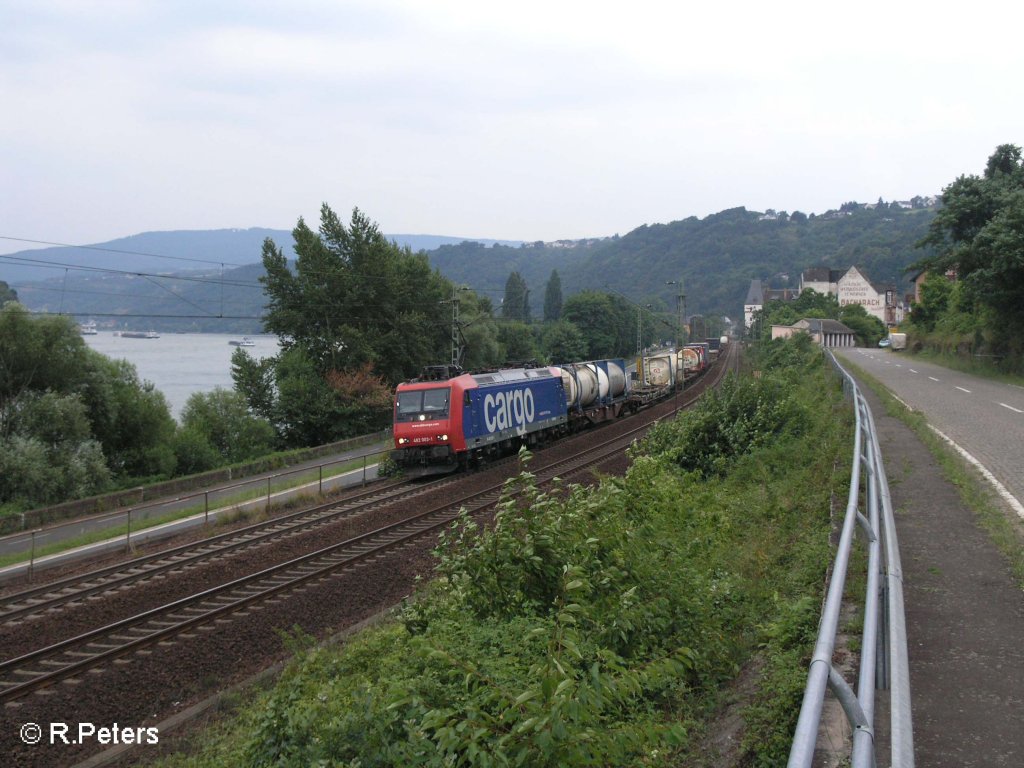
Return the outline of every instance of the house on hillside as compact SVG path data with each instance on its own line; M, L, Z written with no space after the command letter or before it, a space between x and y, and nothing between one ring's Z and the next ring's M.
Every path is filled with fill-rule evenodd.
M797 333L808 333L820 345L827 348L848 347L856 346L856 339L854 331L839 321L828 319L804 318L791 326L777 325L772 325L772 339L781 338L788 338Z

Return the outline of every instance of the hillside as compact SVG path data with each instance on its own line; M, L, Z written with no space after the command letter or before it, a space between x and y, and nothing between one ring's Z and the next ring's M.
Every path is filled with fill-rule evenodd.
M839 269L857 264L874 282L895 284L901 292L910 289L903 270L922 255L914 246L925 234L934 214L934 209L896 210L887 207L872 209L857 207L820 216L774 218L739 207L700 219L694 217L665 224L644 225L620 237L584 241L571 248L558 244L525 244L518 248L483 248L471 243L442 247L429 254L432 261L447 277L485 291L498 302L509 272L518 270L529 286L533 316L540 313L545 286L552 269L558 269L566 296L584 289L612 288L641 303L659 302L667 309L675 308L676 286L665 283L682 278L685 284L687 313L718 314L741 317L744 298L752 278L760 278L773 287L798 287L800 272L815 265Z
M665 224L644 225L620 237L568 242L511 244L507 241L461 241L446 237L388 235L399 244L426 251L433 265L450 280L475 288L499 306L508 274L515 269L529 286L533 316L540 315L545 286L553 268L560 272L564 297L586 288L612 288L636 301L674 308L676 287L665 283L684 278L687 313L722 314L738 318L751 278L760 278L773 287L796 287L802 270L815 265L841 269L856 264L876 283L894 283L902 291L909 289L903 270L924 254L914 246L926 233L935 209L904 210L894 207L844 206L844 210L817 216L772 216L737 208L699 219L693 217ZM153 232L100 245L101 250L66 248L24 252L12 256L151 274L141 275L34 267L50 280L25 279L26 265L0 256L0 277L15 286L23 302L33 310L95 315L100 327L249 333L259 331L263 304L259 259L263 238L270 237L289 254L292 235L282 230L250 229L203 232Z
M100 329L117 329L237 333L260 333L264 299L258 279L264 273L260 258L264 240L269 237L293 259L291 231L253 228L200 231L148 232L87 247L53 247L0 255L0 277L17 290L20 301L34 311L62 312L96 320ZM457 237L397 234L386 237L402 246L421 252L463 241ZM478 243L506 247L519 241L482 240Z

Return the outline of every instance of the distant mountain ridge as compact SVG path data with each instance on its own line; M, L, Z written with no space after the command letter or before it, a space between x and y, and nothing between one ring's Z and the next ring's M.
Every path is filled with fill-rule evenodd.
M508 274L517 270L527 283L533 317L540 315L546 283L553 269L559 271L564 297L585 289L612 290L656 311L674 312L679 279L683 281L686 314L722 314L738 319L751 278L758 278L771 288L797 287L802 270L820 266L845 269L856 264L874 283L891 283L901 291L910 289L903 272L924 253L915 249L935 215L934 207L907 209L898 204L867 206L847 204L843 210L815 216L758 213L739 208L663 224L643 225L623 236L548 243L492 240L470 241L437 235L387 235L392 241L426 253L433 266L451 280L485 294L499 308ZM256 229L143 233L88 249L61 248L22 252L16 256L118 271L90 272L40 267L45 278L29 281L14 274L25 267L0 255L0 277L17 289L21 301L32 310L95 316L99 327L244 333L259 333L265 301L260 283L262 242L269 236L293 258L291 231ZM174 272L178 277L151 277Z
M246 229L186 230L145 232L101 243L82 246L54 246L0 255L0 278L13 285L50 278L63 273L64 268L84 268L166 273L195 269L243 266L260 262L263 242L268 237L282 248L287 258L294 258L292 231L254 227ZM403 247L409 246L413 251L428 250L473 239L447 236L396 234L385 236ZM489 239L473 240L486 244L518 245L520 241ZM49 262L55 266L47 266L39 262Z

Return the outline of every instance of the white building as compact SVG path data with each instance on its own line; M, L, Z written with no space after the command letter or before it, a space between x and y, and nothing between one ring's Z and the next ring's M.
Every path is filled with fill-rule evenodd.
M872 283L857 267L850 267L847 271L833 270L823 267L805 270L801 275L800 290L812 289L822 294L835 295L841 307L857 303L862 305L869 314L875 316L888 326L899 324L903 319L903 307L894 285Z

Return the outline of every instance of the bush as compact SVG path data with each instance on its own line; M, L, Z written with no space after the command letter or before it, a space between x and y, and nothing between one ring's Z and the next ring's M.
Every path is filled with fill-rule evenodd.
M178 441L182 450L188 450L190 454L186 462L195 466L213 460L206 468L236 463L265 455L272 450L275 440L275 429L266 419L252 415L249 411L245 398L239 392L218 387L212 391L195 393L190 396L182 412L182 435ZM183 457L176 451L180 473ZM213 451L215 457L209 457L209 450Z
M702 477L723 476L738 457L779 441L792 439L803 434L808 426L808 417L804 407L792 396L789 383L784 378L764 377L760 379L728 379L720 389L705 394L694 409L675 421L660 424L650 431L643 450L659 453L685 470L698 472Z

